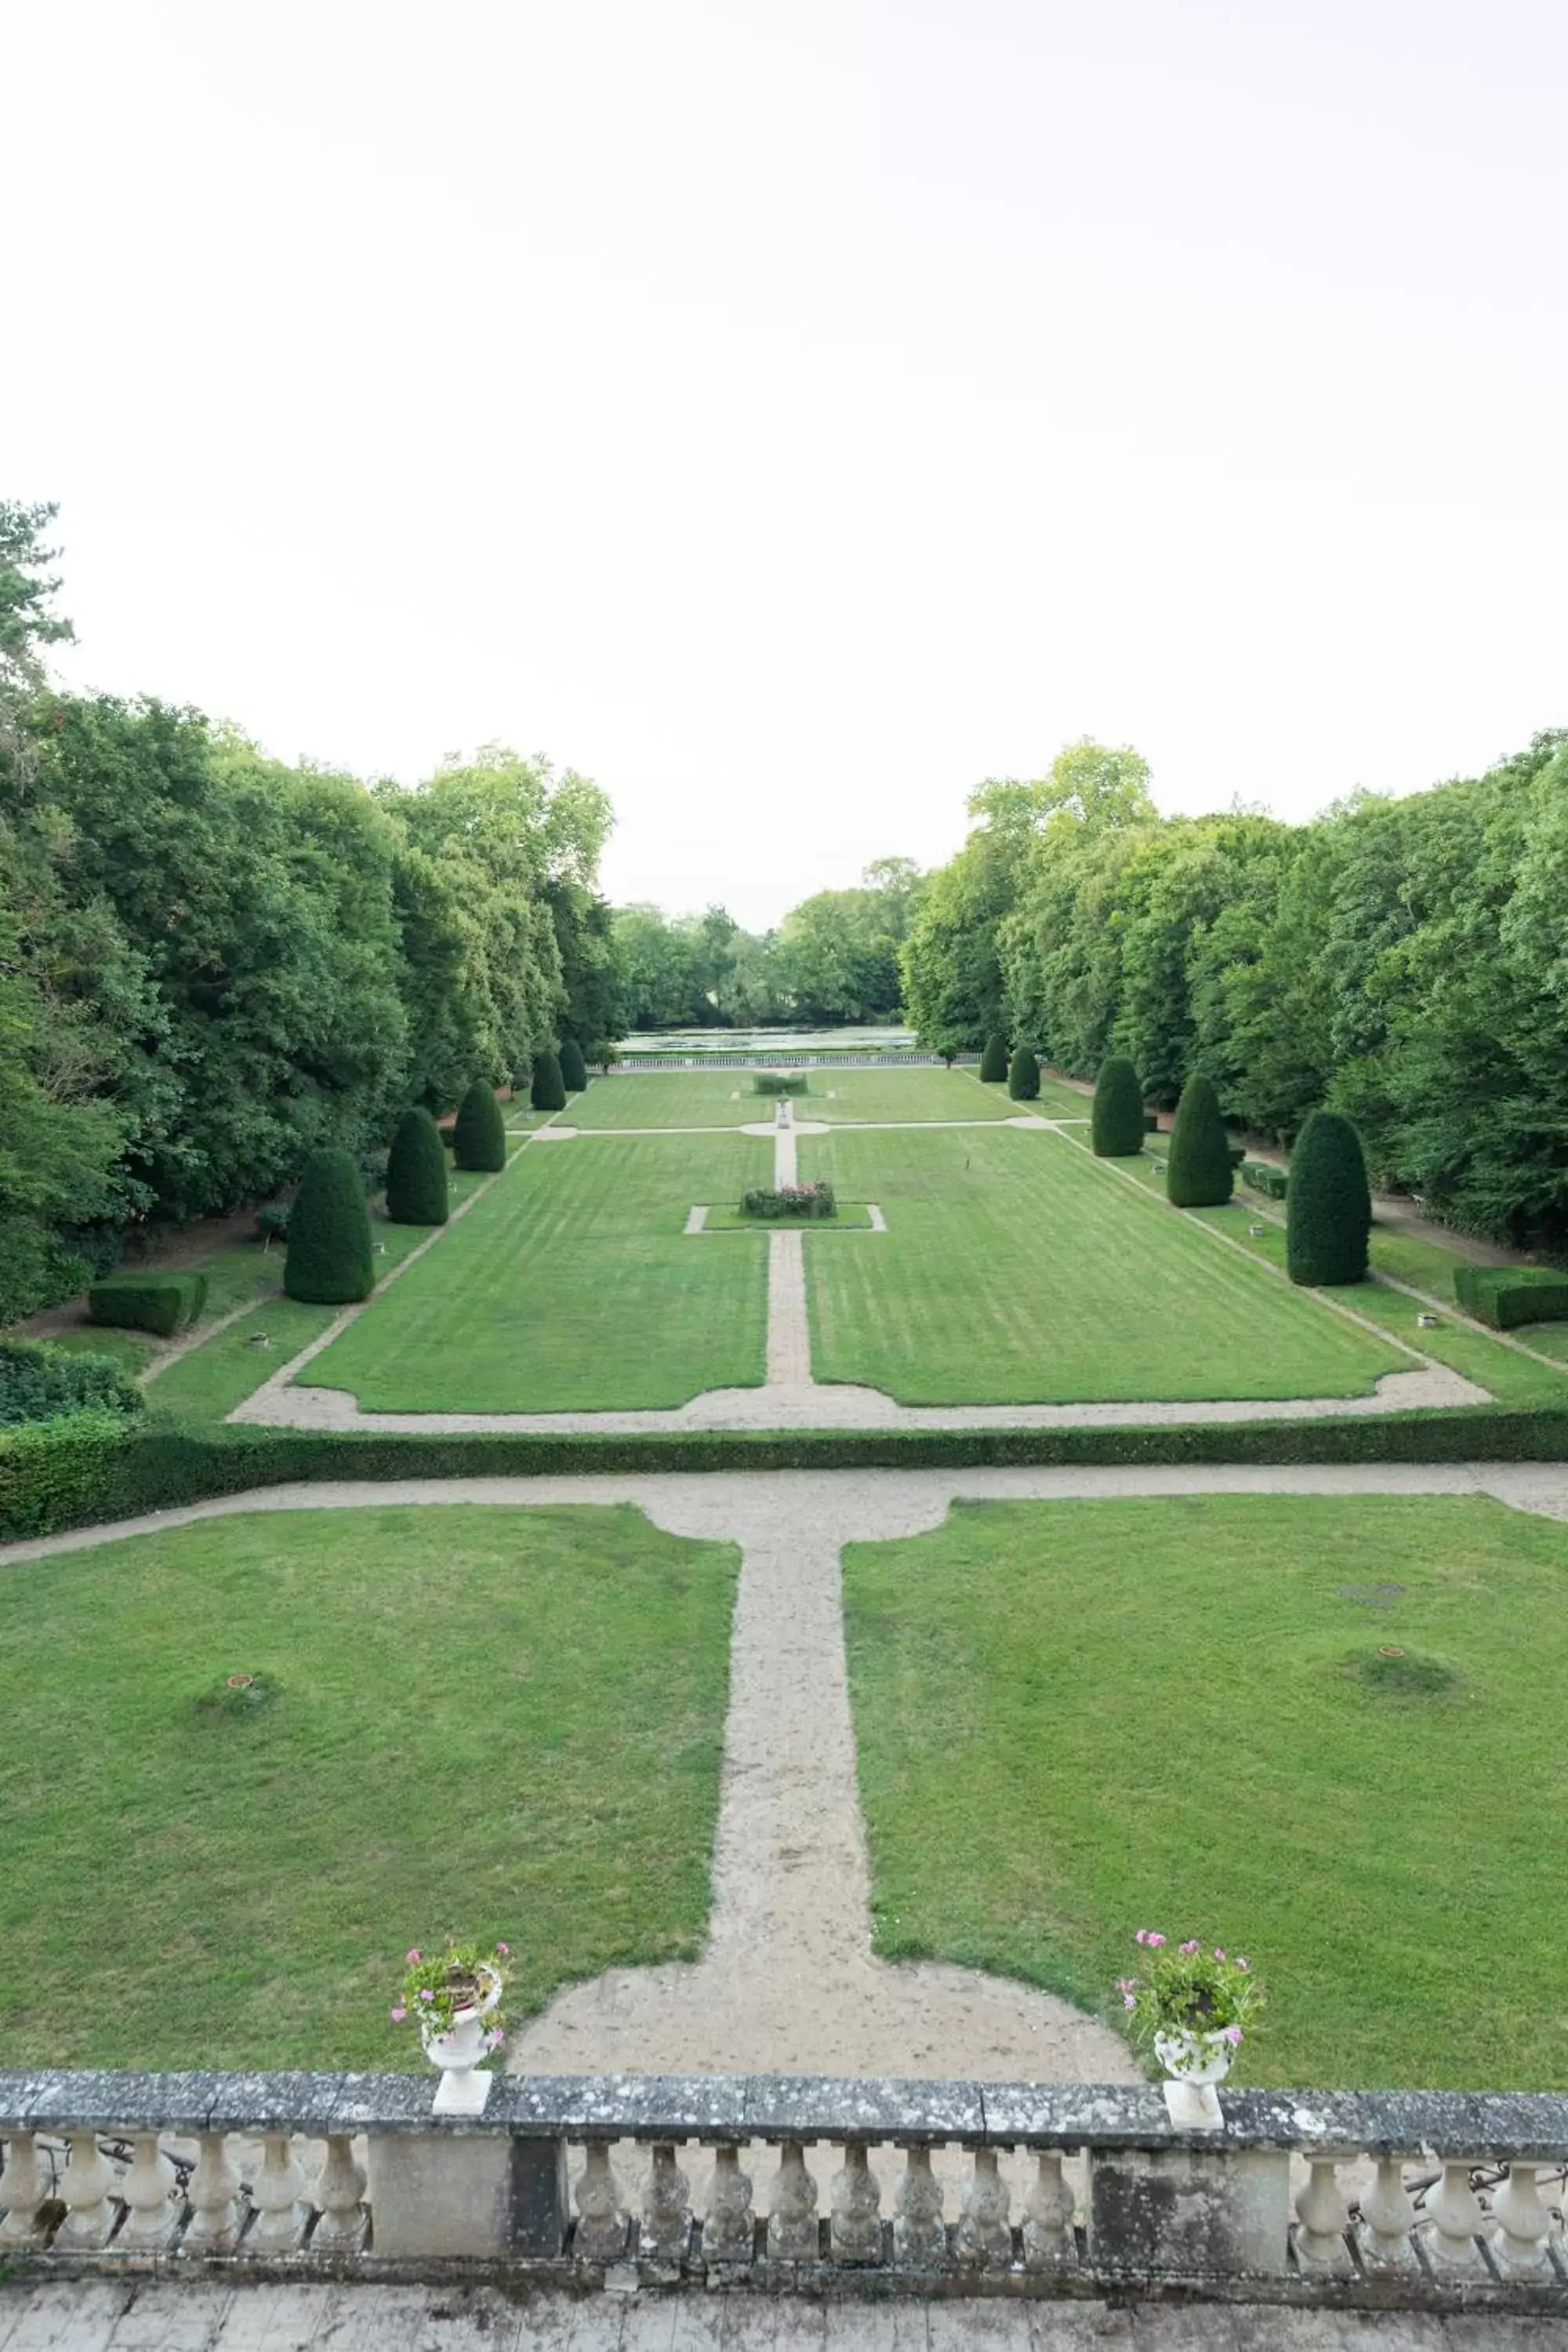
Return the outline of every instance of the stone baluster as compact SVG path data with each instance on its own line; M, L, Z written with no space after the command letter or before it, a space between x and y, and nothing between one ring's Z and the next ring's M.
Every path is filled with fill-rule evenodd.
M595 2261L617 2261L625 2252L628 2230L628 2215L620 2205L618 2189L610 2162L608 2143L592 2140L586 2145L584 2168L574 2193L579 2215L574 2247L577 2256Z
M118 2248L159 2252L170 2246L178 2236L184 2221L174 2166L162 2151L157 2132L146 2131L133 2135L132 2161L121 2179L120 2191L128 2210L116 2243Z
M1006 2268L1012 2261L1012 2241L1009 2222L1010 2191L999 2175L996 2148L977 2147L973 2152L972 2176L965 2193L957 2235L957 2253L962 2263L986 2268Z
M654 2143L650 2166L644 2181L639 2234L639 2254L649 2261L679 2263L688 2248L692 2221L688 2177L677 2161L674 2143Z
M1425 2251L1435 2270L1485 2275L1486 2268L1478 2240L1485 2225L1485 2215L1470 2184L1468 2161L1444 2160L1439 2182L1427 2198L1422 2235Z
M754 2246L754 2222L752 2179L740 2167L738 2147L722 2144L717 2148L710 2194L703 2228L703 2254L709 2262L750 2263Z
M0 2175L0 2210L5 2213L0 2224L0 2250L33 2247L41 2242L45 2232L37 2216L49 2190L43 2166L39 2164L35 2133L15 2129L6 2135L5 2170Z
M902 2142L907 2151L905 2168L896 2190L893 2234L895 2263L910 2267L930 2268L945 2262L947 2252L946 2230L942 2216L943 2192L932 2171L929 2144Z
M1347 2234L1350 2224L1349 2205L1337 2179L1338 2164L1352 2159L1347 2152L1329 2153L1315 2150L1309 2158L1310 2177L1295 2200L1297 2223L1293 2235L1298 2262L1302 2269L1320 2275L1348 2276L1354 2272Z
M1072 2225L1076 2199L1063 2177L1060 2150L1038 2149L1037 2176L1026 2197L1022 2231L1024 2267L1030 2272L1047 2272L1064 2268L1077 2263L1078 2249Z
M819 2252L816 2181L805 2164L802 2142L785 2139L781 2146L779 2168L773 2186L766 2238L768 2256L774 2261L816 2261Z
M862 2142L843 2142L844 2164L831 2180L829 2242L832 2258L842 2264L870 2263L880 2260L882 2246L882 2225L879 2218L880 2187L868 2164L868 2149Z
M1492 2216L1497 2227L1490 2244L1504 2274L1529 2276L1550 2273L1552 2265L1549 2245L1552 2219L1537 2188L1537 2166L1511 2163L1507 2177L1492 2198Z
M240 2200L241 2182L228 2154L226 2136L217 2131L198 2134L198 2160L191 2175L187 2191L191 2215L183 2243L184 2250L205 2252L230 2252L237 2244L244 2219Z
M1357 2246L1363 2263L1371 2271L1406 2268L1416 2262L1413 2234L1419 2218L1414 2201L1405 2185L1403 2160L1383 2156L1376 2160L1374 2185L1359 2199L1363 2227L1357 2232Z
M95 2130L72 2130L67 2134L69 2154L58 2194L68 2210L53 2242L59 2248L91 2249L105 2246L119 2217L111 2199L116 2184L115 2171L100 2150Z
M366 2187L366 2170L354 2159L351 2135L329 2133L326 2137L324 2160L310 2194L319 2215L310 2239L311 2251L349 2252L363 2243L367 2231L363 2203Z
M263 2161L249 2190L256 2215L247 2244L253 2250L290 2251L301 2244L310 2216L302 2170L296 2158L291 2134L280 2132L263 2135Z

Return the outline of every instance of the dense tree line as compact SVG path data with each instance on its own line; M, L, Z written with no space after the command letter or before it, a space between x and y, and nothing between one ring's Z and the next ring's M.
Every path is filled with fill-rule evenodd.
M241 735L162 702L53 692L44 670L45 648L69 635L52 609L47 509L0 506L0 1321L66 1294L112 1259L127 1226L226 1210L292 1181L313 1148L333 1144L363 1157L382 1150L410 1101L448 1109L475 1076L492 1084L527 1076L535 1053L569 1038L597 1053L618 1030L609 914L594 886L611 810L588 780L494 746L413 790L268 760Z
M746 933L721 907L671 919L655 907L639 904L616 909L612 929L620 999L627 1029L879 1023L898 1016L901 995L900 952L920 899L921 878L912 860L887 856L867 868L861 887L816 893L786 914L776 931Z
M1288 1143L1317 1106L1346 1112L1361 1129L1375 1180L1422 1193L1438 1213L1468 1229L1559 1252L1568 1246L1568 730L1552 730L1483 775L1396 800L1359 793L1309 824L1289 825L1251 811L1162 820L1148 795L1146 764L1132 751L1075 744L1040 782L987 782L970 798L974 827L958 856L930 878L904 951L906 1004L923 1038L943 1048L976 1049L997 1029L1070 1074L1090 1076L1107 1053L1131 1059L1152 1104L1172 1105L1189 1074L1212 1078L1229 1119Z

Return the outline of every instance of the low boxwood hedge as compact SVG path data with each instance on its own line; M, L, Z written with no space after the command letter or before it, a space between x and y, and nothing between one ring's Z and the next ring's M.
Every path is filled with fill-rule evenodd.
M205 1303L206 1276L197 1271L159 1275L117 1275L91 1286L88 1291L89 1319L102 1327L141 1329L166 1339L197 1319Z
M770 1097L805 1097L808 1092L808 1079L802 1074L765 1071L758 1071L752 1076L752 1090L755 1095Z
M0 1433L0 1540L16 1540L289 1482L801 1469L1268 1464L1306 1465L1568 1460L1568 1410L1510 1411L1479 1406L1446 1412L1334 1420L1054 1429L780 1433L698 1432L637 1436L460 1434L427 1437L128 1423L119 1415L90 1412Z
M1289 1181L1287 1172L1268 1163L1244 1160L1241 1171L1243 1181L1249 1189L1266 1198L1283 1200L1288 1197Z
M132 1375L110 1356L68 1350L42 1342L0 1339L0 1426L11 1427L37 1423L89 1410L132 1415L143 1410L143 1398Z
M1454 1289L1457 1301L1467 1312L1495 1328L1509 1329L1536 1322L1568 1318L1568 1274L1544 1268L1515 1266L1490 1266L1463 1262L1455 1267Z

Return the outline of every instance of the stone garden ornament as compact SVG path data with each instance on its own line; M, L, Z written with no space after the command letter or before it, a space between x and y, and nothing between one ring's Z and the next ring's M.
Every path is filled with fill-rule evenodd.
M450 1942L443 1952L426 1958L417 1948L409 1950L402 1993L389 2013L395 2024L412 2019L417 2023L426 2057L443 2071L433 2098L433 2114L476 2116L484 2110L493 2078L479 2063L500 2048L506 2036L500 2008L510 1947L499 1941L490 1951Z
M1147 1976L1120 1979L1118 1988L1139 2040L1150 2047L1167 2077L1162 2087L1172 2123L1187 2130L1223 2128L1216 2085L1228 2076L1248 2021L1263 2008L1263 1991L1246 1957L1229 1958L1222 1948L1208 1948L1194 1937L1174 1946L1158 1930L1139 1929L1135 1939L1146 1955Z

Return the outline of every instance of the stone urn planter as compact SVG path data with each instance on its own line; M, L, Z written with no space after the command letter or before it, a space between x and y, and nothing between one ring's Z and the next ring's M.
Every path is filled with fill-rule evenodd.
M1168 2076L1162 2087L1172 2123L1179 2128L1222 2129L1223 2120L1215 2086L1228 2076L1235 2057L1234 2045L1224 2032L1195 2033L1183 2029L1155 2033L1152 2051Z
M489 2021L499 2007L503 1987L497 1972L483 1964L472 1973L472 1999L460 1998L445 2030L421 2025L421 2038L426 2059L443 2071L434 2096L433 2113L474 2116L483 2112L493 2079L489 2073L478 2071L480 2062L494 2047Z

